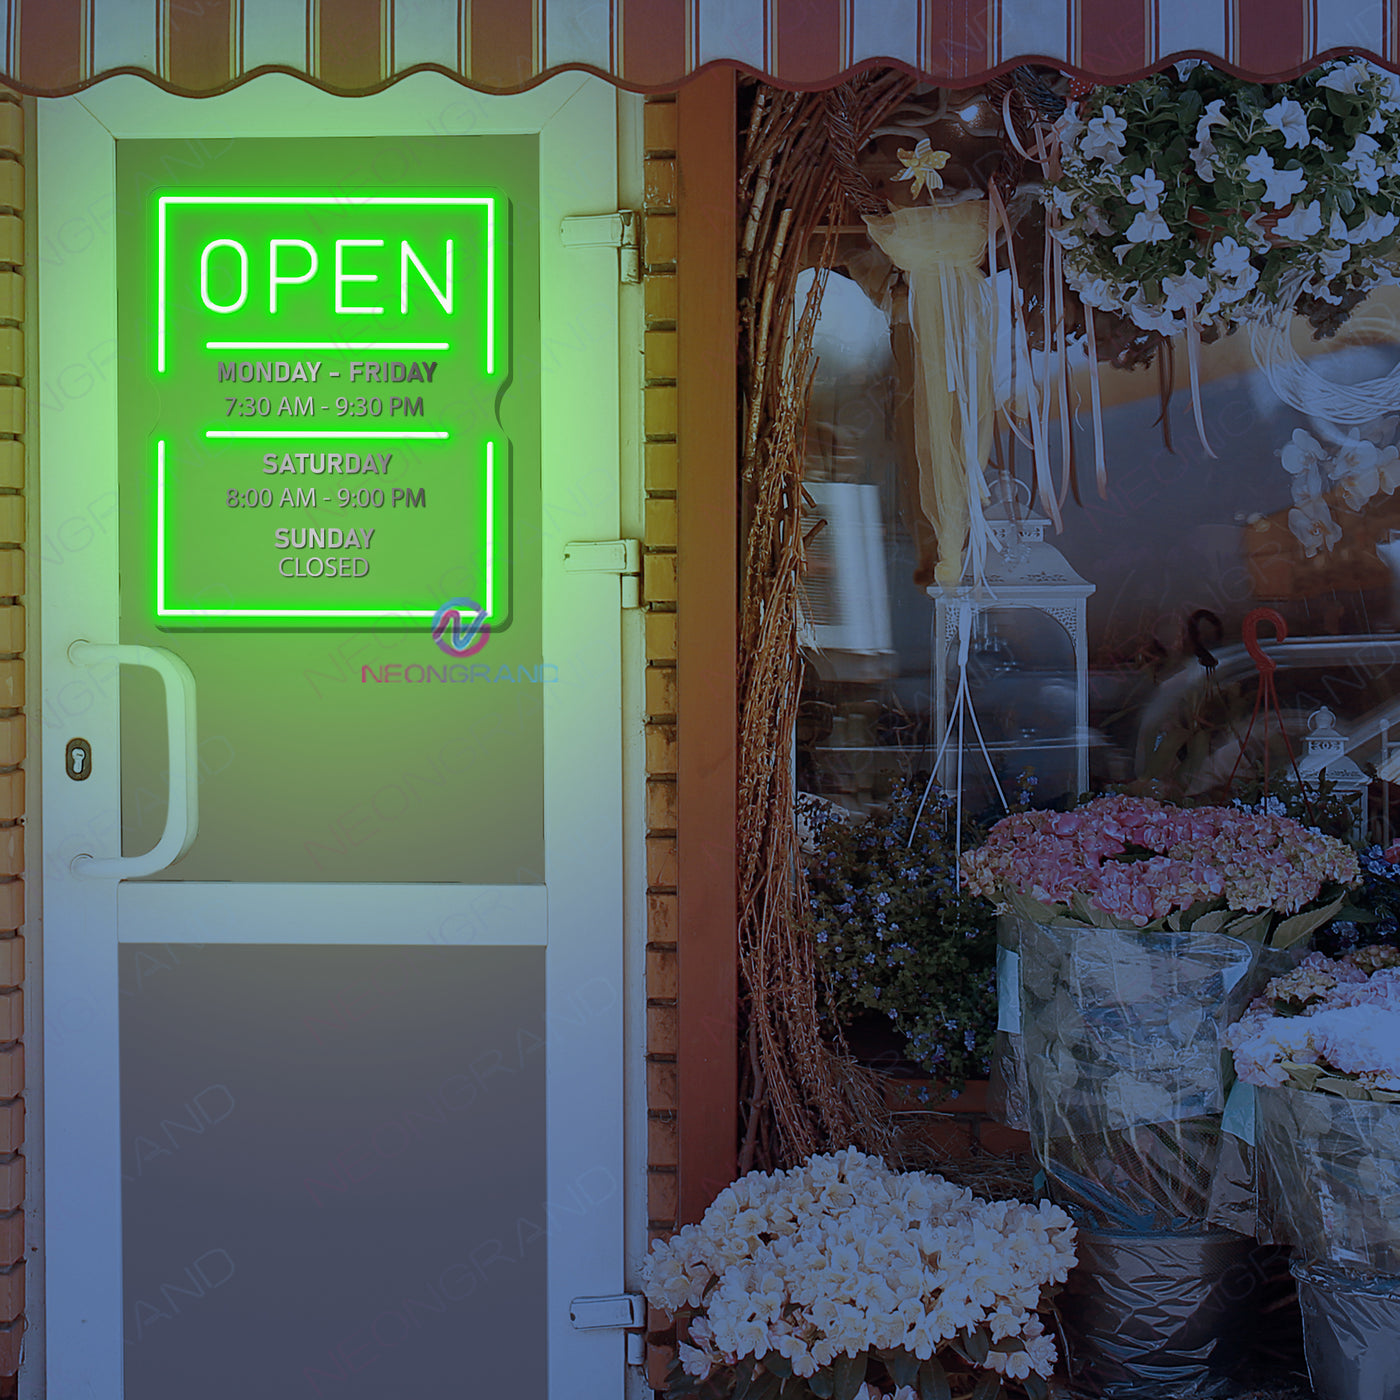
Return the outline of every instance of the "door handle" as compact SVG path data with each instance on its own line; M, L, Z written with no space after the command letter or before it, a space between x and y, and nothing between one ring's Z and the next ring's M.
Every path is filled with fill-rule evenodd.
M69 864L74 876L119 879L151 875L169 866L188 851L198 832L197 724L194 676L185 662L167 649L128 644L99 644L77 639L68 648L69 660L79 666L110 663L140 666L156 671L163 683L166 701L166 721L169 758L169 792L165 826L159 841L150 851L138 856L95 857L88 853L77 854Z

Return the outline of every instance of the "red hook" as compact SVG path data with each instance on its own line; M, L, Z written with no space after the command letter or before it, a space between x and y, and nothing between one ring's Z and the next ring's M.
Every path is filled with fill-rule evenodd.
M1287 639L1288 631L1286 622L1282 615L1274 609L1261 607L1252 610L1243 618L1241 632L1244 646L1259 671L1261 678L1270 677L1277 670L1277 663L1264 653L1259 643L1257 633L1259 624L1265 622L1272 624L1276 633L1276 640L1281 642Z

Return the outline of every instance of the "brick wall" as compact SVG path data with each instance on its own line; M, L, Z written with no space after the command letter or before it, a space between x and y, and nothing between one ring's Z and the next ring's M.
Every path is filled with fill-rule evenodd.
M26 742L24 707L25 588L24 401L24 146L26 127L32 122L33 104L0 92L0 1379L0 1396L13 1395L22 1334L25 1299L24 1156L24 1098L23 991L25 947L20 928L24 920L24 769Z

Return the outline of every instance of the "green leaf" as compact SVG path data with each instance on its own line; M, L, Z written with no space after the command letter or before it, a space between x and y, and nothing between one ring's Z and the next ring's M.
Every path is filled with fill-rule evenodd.
M1270 945L1277 948L1287 948L1307 937L1316 929L1333 918L1345 903L1346 896L1342 895L1320 909L1306 910L1283 921L1274 929Z
M806 1400L812 1393L808 1384L804 1379L794 1375L783 1382L779 1400Z
M911 1352L903 1348L879 1352L879 1354L896 1386L911 1387L916 1385L920 1366L919 1359Z
M973 1364L980 1366L984 1364L990 1351L990 1338L987 1329L980 1327L969 1332L960 1332L957 1339Z
M836 1375L833 1367L825 1367L816 1371L807 1381L812 1394L822 1400L831 1400L836 1385Z
M753 1357L743 1357L733 1367L734 1384L731 1400L748 1400L752 1392L756 1362Z
M945 1370L937 1357L931 1357L920 1365L918 1373L919 1400L951 1400L951 1390Z
M862 1351L855 1356L839 1355L833 1363L835 1379L834 1400L853 1400L864 1383L867 1367L867 1354Z
M770 1372L765 1372L755 1379L748 1393L747 1400L776 1400L783 1382L779 1377Z
M781 1378L787 1378L793 1375L792 1361L778 1352L774 1351L769 1353L762 1358L762 1363L766 1370Z
M1021 1383L1026 1392L1028 1400L1047 1400L1048 1394L1048 1386L1046 1380L1037 1373L1031 1372Z
M999 1376L995 1373L987 1373L979 1381L972 1395L971 1400L1003 1400L1004 1393Z

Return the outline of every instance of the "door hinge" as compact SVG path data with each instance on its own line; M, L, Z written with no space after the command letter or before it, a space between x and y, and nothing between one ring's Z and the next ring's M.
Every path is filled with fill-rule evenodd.
M623 210L611 214L567 216L561 222L561 238L566 247L613 247L619 250L619 280L626 285L640 282L640 250L639 231L642 216L637 211Z
M633 538L608 541L575 541L567 543L564 548L564 567L567 572L618 574L621 580L621 603L624 608L640 607L641 542Z

